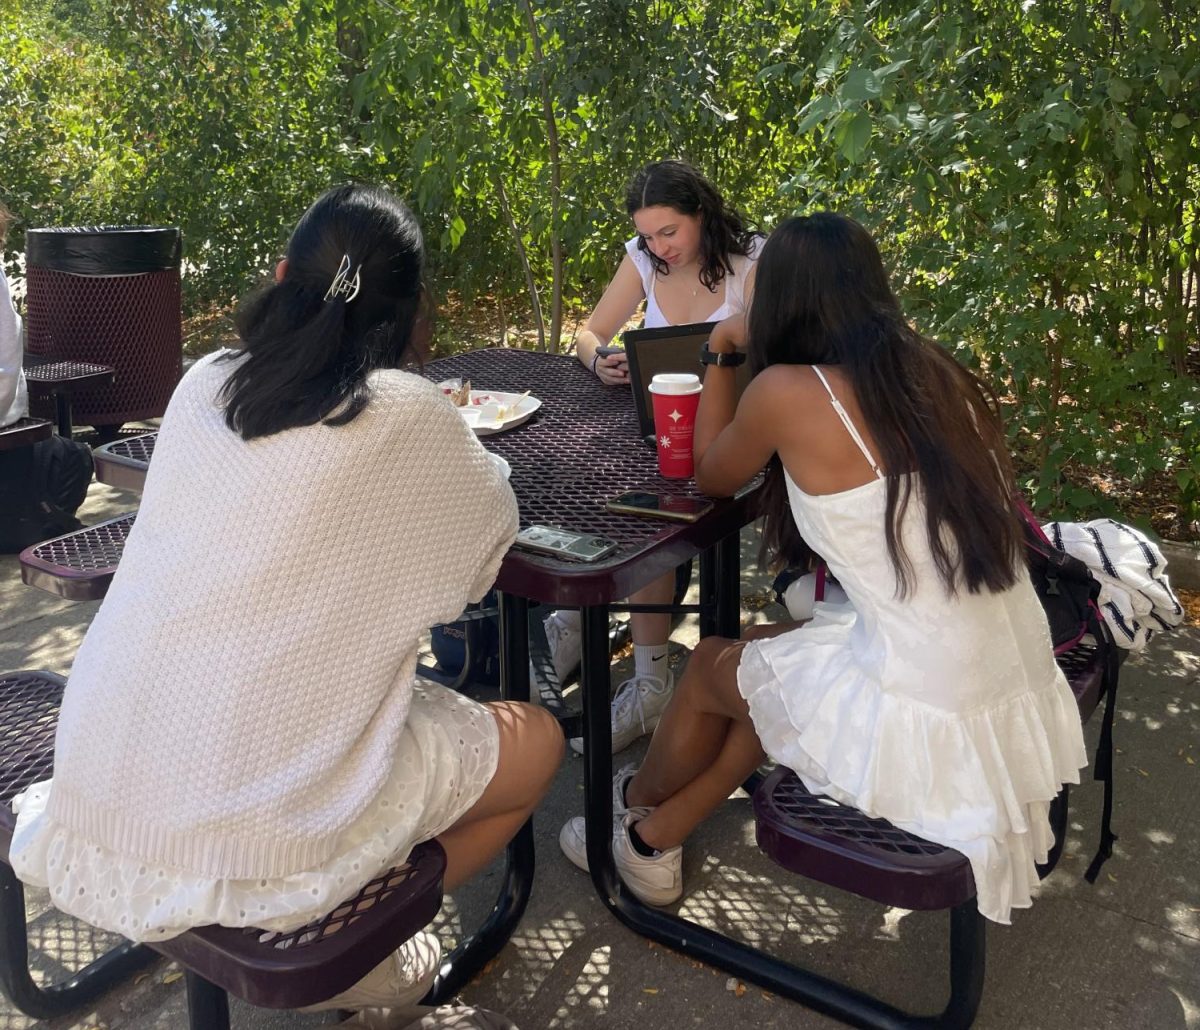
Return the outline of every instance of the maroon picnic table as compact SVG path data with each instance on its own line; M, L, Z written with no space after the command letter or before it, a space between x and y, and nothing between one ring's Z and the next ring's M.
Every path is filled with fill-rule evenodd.
M582 609L582 680L585 803L589 871L598 896L623 923L656 941L797 998L812 1001L803 970L797 984L783 964L735 940L638 900L619 879L612 858L612 826L609 617L612 610L646 610L621 601L687 560L700 557L700 605L680 607L699 611L701 635L740 636L740 529L754 518L753 489L731 499L720 499L693 523L678 523L607 512L605 502L626 491L643 487L655 493L700 496L693 482L659 477L655 449L642 440L629 388L604 386L573 357L514 350L488 349L441 359L426 366L425 375L436 381L454 377L470 380L473 389L521 393L529 389L543 404L530 422L484 439L485 446L508 461L522 525L546 525L608 537L619 544L615 553L589 565L510 549L496 578L500 612L502 696L518 700L529 699L529 603Z
M23 360L23 368L31 397L50 396L55 400L57 430L60 436L70 439L73 433L72 403L74 394L78 391L112 383L115 378L115 370L112 366L69 360L61 360L33 354L25 354Z

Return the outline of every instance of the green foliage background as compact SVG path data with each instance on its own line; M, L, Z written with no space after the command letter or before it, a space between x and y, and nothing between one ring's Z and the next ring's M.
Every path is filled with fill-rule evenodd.
M14 271L23 225L113 222L177 223L185 229L188 307L227 303L268 269L300 211L325 185L354 178L385 182L412 202L427 228L434 290L477 304L499 303L548 347L561 347L562 310L595 302L631 229L621 207L622 183L644 161L673 154L691 159L764 229L788 213L829 206L855 215L876 233L913 319L1006 390L1013 443L1038 508L1074 513L1113 509L1145 484L1168 484L1184 528L1200 514L1200 433L1195 412L1200 328L1200 43L1194 9L1180 0L980 0L970 5L928 0L829 3L822 0L233 0L0 0L1 193L20 219L6 255Z

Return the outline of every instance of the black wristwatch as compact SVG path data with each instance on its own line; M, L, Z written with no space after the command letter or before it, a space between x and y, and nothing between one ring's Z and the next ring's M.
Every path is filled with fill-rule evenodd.
M747 356L744 352L736 351L729 353L716 353L709 350L707 338L702 347L700 355L700 364L705 365L715 365L719 367L738 367L746 361Z

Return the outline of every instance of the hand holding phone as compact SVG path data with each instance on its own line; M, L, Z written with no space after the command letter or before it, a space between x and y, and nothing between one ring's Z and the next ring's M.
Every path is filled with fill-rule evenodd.
M601 345L596 348L592 364L592 370L605 385L624 385L629 381L628 358L624 348L613 345Z

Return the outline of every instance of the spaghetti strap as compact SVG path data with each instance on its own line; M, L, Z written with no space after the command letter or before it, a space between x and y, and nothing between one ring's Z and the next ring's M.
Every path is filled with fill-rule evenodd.
M824 374L818 365L811 366L823 385L830 398L832 406L843 423L849 434L864 456L878 479L885 478L879 467L846 410L834 394Z

